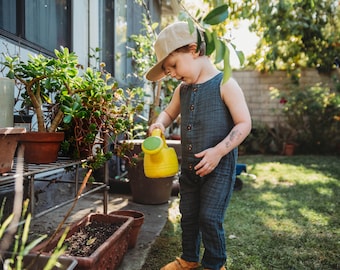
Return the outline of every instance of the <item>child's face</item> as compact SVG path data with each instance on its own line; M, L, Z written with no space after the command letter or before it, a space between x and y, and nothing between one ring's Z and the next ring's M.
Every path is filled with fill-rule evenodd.
M163 67L165 74L184 82L187 84L192 84L196 82L199 74L198 69L197 62L195 66L195 54L192 52L173 52L166 58L163 64Z

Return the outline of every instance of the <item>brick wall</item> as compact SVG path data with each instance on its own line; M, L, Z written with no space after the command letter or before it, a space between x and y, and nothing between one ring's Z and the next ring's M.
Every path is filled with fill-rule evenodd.
M269 92L270 87L274 87L281 90L288 89L291 84L291 80L290 79L285 71L277 71L273 73L262 73L255 71L233 71L233 76L238 82L244 92L253 121L253 123L262 123L272 127L277 120L277 110L274 110L279 106L277 100L271 100ZM321 75L314 69L308 69L303 71L300 80L300 86L312 85L319 82L323 82L331 84L332 80L331 76Z

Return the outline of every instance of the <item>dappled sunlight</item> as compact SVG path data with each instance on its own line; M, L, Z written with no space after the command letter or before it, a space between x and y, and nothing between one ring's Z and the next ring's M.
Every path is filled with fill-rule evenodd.
M307 222L313 224L317 225L322 226L328 225L329 218L327 214L323 214L314 210L304 207L303 207L299 209L299 213L306 219L309 221Z
M265 215L262 219L264 225L273 233L281 233L286 232L298 234L302 232L303 232L303 227L299 226L296 222L295 220L287 218L283 219L277 219L276 217L272 217L267 215Z
M171 204L168 210L168 220L172 223L176 224L180 221L181 215L179 209L179 199L175 199Z
M319 194L324 196L329 197L334 196L334 190L330 188L321 187L317 187L316 190Z

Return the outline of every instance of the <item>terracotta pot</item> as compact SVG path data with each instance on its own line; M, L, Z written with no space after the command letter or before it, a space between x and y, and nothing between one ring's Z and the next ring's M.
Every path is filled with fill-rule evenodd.
M97 221L113 224L121 224L121 226L99 247L89 257L67 256L68 257L76 259L78 263L75 269L78 270L114 270L118 268L128 248L128 241L131 228L133 221L133 217L127 217L114 215L100 214L96 214L92 213L77 222L71 224L66 239L79 230L79 227L84 227L88 222ZM39 253L40 250L45 250L42 254L46 255L51 253L57 244L63 232L60 232L51 243L47 247L48 239L31 250L31 253Z
M145 217L143 213L139 211L133 210L117 210L109 213L109 215L115 215L131 217L133 218L132 228L130 234L128 244L128 248L130 249L135 247L136 245L139 233L140 230L144 222L144 217Z
M1 148L0 155L0 173L5 173L11 171L13 162L13 160L17 146L20 136L26 132L25 128L17 128L9 127L7 128L0 128L0 150Z
M283 151L284 155L291 156L294 154L295 148L295 144L292 144L286 143L285 142Z
M29 266L29 269L44 269L47 263L50 258L50 256L42 255L30 254L23 256L23 266L25 267ZM58 257L58 262L60 266L55 266L51 269L54 270L71 270L76 268L77 262L75 259L71 258L63 257ZM4 270L11 269L13 268L8 268L9 261L7 258L4 263L3 268ZM5 257L10 257L10 254L6 254Z
M20 143L25 146L24 158L25 162L29 163L44 164L50 163L56 161L58 157L58 151L59 153L61 143L64 139L64 132L28 132L20 137Z

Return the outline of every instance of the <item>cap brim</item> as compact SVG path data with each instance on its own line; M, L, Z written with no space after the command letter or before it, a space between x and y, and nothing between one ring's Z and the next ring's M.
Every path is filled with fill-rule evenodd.
M159 62L148 71L145 76L147 80L152 81L158 81L165 77L165 73L162 66L164 61L165 60L163 60Z

